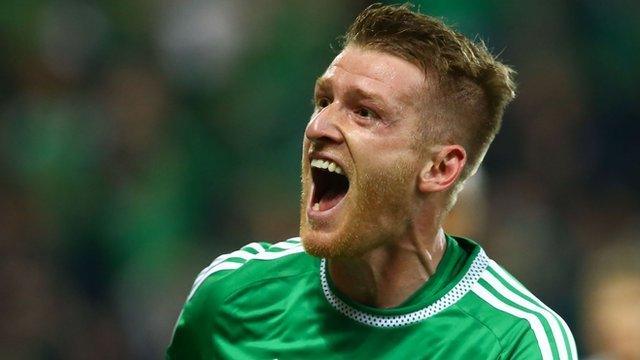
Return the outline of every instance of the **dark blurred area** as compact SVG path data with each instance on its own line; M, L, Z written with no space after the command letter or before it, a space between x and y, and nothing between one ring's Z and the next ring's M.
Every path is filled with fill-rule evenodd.
M160 359L194 277L215 257L252 241L274 242L297 235L301 138L311 111L312 84L339 50L337 38L368 1L233 1L229 0L77 1L8 0L0 3L0 257L1 299L0 352L2 359ZM425 1L415 2L426 13L442 17L472 38L477 35L518 71L519 95L506 114L504 124L478 176L468 185L447 226L448 231L477 239L489 253L566 319L577 338L580 356L599 354L624 359L613 341L596 341L611 330L592 319L595 301L587 295L607 291L608 269L598 259L626 254L628 263L640 263L636 252L607 250L612 247L638 249L640 244L640 40L640 3L628 1ZM640 342L626 341L625 353L640 356ZM629 266L629 280L640 289L640 269ZM627 301L633 292L618 291Z

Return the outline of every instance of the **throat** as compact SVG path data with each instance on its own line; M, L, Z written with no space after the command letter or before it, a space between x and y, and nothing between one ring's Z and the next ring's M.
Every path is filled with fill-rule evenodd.
M406 271L396 272L392 270L380 270L365 266L359 266L353 263L352 259L331 259L328 264L327 270L336 288L343 294L354 301L367 306L384 309L398 307L407 300L427 282L429 278L426 272L414 272Z
M424 257L425 247L420 247L391 245L377 248L357 258L336 258L328 260L326 271L337 289L343 294L352 300L367 306L378 308L392 308L400 306L420 290L433 276L438 265L443 257L446 246L444 235L441 231L432 241L428 258Z

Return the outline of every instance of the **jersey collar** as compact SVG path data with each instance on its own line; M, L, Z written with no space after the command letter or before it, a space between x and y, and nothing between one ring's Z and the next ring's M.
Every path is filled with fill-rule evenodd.
M326 259L322 259L320 263L320 277L323 294L328 302L334 309L353 320L368 326L384 328L391 328L412 325L433 316L454 304L464 296L479 279L482 273L488 265L489 259L480 246L469 240L460 238L454 239L473 249L466 264L455 279L449 284L431 302L422 304L421 306L401 307L389 309L380 309L366 306L355 302L343 296L338 295L329 278Z

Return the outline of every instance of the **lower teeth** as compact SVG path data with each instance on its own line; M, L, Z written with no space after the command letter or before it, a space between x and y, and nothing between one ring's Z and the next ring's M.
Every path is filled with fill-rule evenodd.
M320 205L319 203L315 203L313 206L313 210L315 211L319 211L320 209Z

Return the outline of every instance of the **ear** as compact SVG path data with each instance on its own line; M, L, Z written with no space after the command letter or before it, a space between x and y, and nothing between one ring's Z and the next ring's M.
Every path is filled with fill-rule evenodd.
M420 173L418 181L418 189L422 192L438 192L446 190L453 185L460 175L465 165L467 158L465 149L459 145L444 145L439 148L428 161L423 168Z

